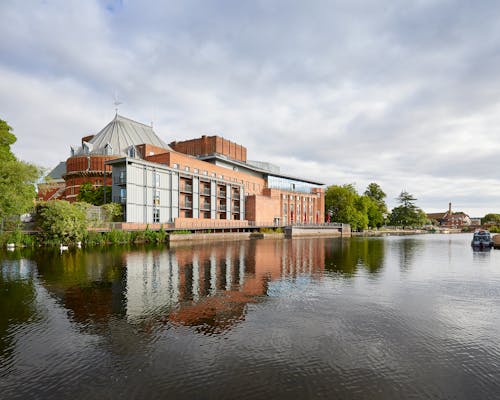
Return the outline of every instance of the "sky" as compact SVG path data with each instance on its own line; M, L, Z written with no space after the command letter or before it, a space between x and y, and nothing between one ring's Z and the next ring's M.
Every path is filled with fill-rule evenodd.
M19 158L50 169L70 156L70 145L79 145L83 136L99 132L115 115L115 100L120 101L119 114L153 126L156 133L166 142L217 134L247 147L249 159L269 161L280 166L282 172L323 182L327 185L353 183L361 194L372 181L378 183L386 193L389 209L397 205L396 198L403 189L415 196L417 205L427 212L446 211L450 201L454 210L477 216L500 211L500 177L497 163L500 147L500 3L493 1L393 1L196 0L171 1L55 0L1 0L0 5L0 119L7 120L18 140L12 149Z

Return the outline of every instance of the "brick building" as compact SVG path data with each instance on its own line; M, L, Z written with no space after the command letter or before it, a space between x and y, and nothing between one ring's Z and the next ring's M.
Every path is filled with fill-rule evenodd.
M280 226L299 223L319 223L324 221L324 191L322 183L281 173L279 167L266 162L247 160L247 149L243 146L217 136L204 136L194 139L166 144L155 134L150 126L116 115L114 119L96 135L84 137L80 147L71 149L71 155L65 162L64 187L58 189L59 198L75 201L82 183L91 182L94 186L107 185L112 186L112 201L123 204L124 222L135 224L171 224L180 228L224 226L273 225Z
M427 218L433 222L433 224L439 225L444 227L453 228L457 228L465 226L469 226L472 224L471 219L468 215L463 212L452 212L452 204L450 201L448 211L440 213L433 213L427 214Z

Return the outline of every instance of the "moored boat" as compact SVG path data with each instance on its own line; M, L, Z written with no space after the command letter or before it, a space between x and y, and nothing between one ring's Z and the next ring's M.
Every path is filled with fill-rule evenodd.
M474 234L471 243L472 246L478 248L489 248L493 246L493 240L492 240L490 232L486 230L477 230Z

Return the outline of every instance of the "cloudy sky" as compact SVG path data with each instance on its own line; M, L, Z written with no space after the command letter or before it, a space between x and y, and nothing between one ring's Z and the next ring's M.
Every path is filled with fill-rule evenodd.
M418 198L417 205L429 212L446 210L451 200L455 211L462 210L475 217L500 210L500 176L497 163L500 147L500 3L493 1L354 1L230 0L136 1L1 0L0 5L0 118L8 121L18 138L13 150L19 158L50 168L69 156L70 145L78 144L82 136L97 132L113 118L115 95L122 103L118 111L124 116L153 125L157 134L166 142L196 137L205 134L217 134L247 146L249 159L270 161L281 166L282 171L332 184L354 183L361 193L370 182L378 182L387 194L389 207L395 206L395 198L403 188Z

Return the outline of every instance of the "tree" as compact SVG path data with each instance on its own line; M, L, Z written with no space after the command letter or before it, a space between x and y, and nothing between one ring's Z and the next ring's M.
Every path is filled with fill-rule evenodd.
M41 173L39 168L31 164L19 161L11 151L10 146L16 141L16 137L11 133L12 128L4 121L0 119L0 219L14 215L19 215L24 213L34 206L34 200L36 193L35 188L35 184Z
M47 243L74 243L82 240L86 233L87 229L87 210L89 205L85 203L72 203L62 200L55 200L38 204L36 212L36 222L41 231L41 237Z
M366 228L368 224L368 219L365 210L365 204L356 191L355 187L351 184L347 184L342 186L334 185L328 187L325 196L325 201L326 209L332 216L332 221L350 224L353 230Z
M100 186L95 189L92 184L88 182L81 184L77 199L80 202L85 202L94 205L99 206L104 204L104 187ZM107 185L106 190L106 198L109 203L111 196L111 187Z
M484 224L500 224L500 214L490 213L488 213L481 219L481 223Z
M371 201L368 207L367 213L368 213L369 226L374 227L380 227L384 224L387 213L387 206L384 199L385 199L386 195L378 184L374 183L370 183L365 190L364 195L368 197Z
M386 198L386 195L381 188L377 183L370 183L367 187L364 193L364 195L365 195L371 198L375 201L378 202L385 203L384 199Z
M425 224L427 219L425 213L413 203L417 200L414 196L403 190L397 198L397 199L401 204L400 206L396 207L391 211L390 220L390 224L397 226L402 226L403 228L411 226L420 226Z

